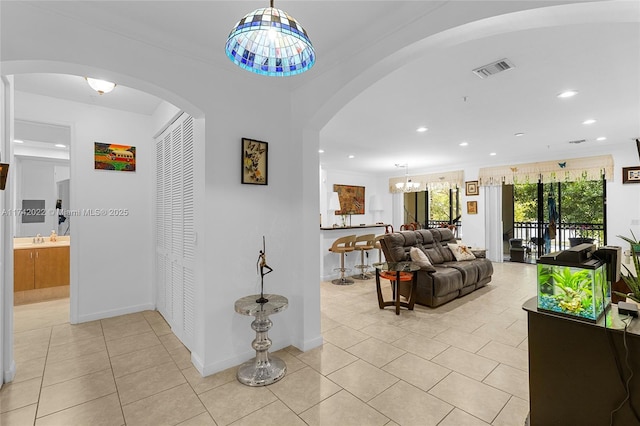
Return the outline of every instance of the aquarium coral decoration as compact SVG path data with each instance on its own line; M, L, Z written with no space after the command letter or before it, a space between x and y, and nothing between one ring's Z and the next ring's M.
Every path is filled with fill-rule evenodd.
M636 275L632 274L630 270L626 265L622 265L626 272L626 274L620 274L623 280L631 292L627 294L616 291L614 293L622 297L626 297L640 304L640 262L639 258L640 254L640 243L637 239L632 231L630 231L632 238L618 235L618 237L629 243Z
M556 287L559 292L552 296L557 300L558 304L561 308L574 313L579 313L581 310L589 308L592 303L593 294L590 288L590 274L588 270L582 270L571 274L569 267L564 267L561 274L556 272L551 274L554 279Z

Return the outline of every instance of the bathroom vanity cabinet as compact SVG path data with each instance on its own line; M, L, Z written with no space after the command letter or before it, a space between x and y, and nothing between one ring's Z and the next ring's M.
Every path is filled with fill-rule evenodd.
M69 246L28 247L14 249L14 292L61 286L68 286L70 281L70 269Z

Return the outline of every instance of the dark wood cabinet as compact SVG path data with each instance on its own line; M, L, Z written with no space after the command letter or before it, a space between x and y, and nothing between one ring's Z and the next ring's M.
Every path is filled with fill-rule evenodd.
M624 383L631 374L625 363L627 347L629 363L634 373L629 385L631 397L613 417L613 426L640 425L639 421L631 408L630 402L637 413L640 413L640 339L640 325L637 318L633 320L627 332L623 333L624 326L617 313L615 304L597 324L588 323L543 312L537 310L537 300L535 296L523 305L528 317L528 336L530 407L530 426L609 425L611 412L622 403L626 395ZM604 318L607 322L605 329Z

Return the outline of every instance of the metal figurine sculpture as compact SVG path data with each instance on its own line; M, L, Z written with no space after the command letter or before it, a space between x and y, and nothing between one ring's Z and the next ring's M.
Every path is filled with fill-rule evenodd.
M260 303L263 304L268 302L269 300L264 297L264 276L273 271L273 269L267 265L266 260L265 238L263 235L263 248L264 249L260 250L257 264L257 269L259 271L261 278L261 289L260 298L256 300L256 303ZM267 270L265 273L265 269Z

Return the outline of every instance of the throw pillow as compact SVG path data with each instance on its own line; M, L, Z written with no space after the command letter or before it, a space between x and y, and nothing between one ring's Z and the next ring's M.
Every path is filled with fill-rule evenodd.
M449 247L457 261L461 261L472 260L476 258L474 254L463 244L448 244L447 247Z
M416 247L411 247L410 252L410 256L412 261L420 266L420 269L433 272L435 269L424 252L420 249Z

